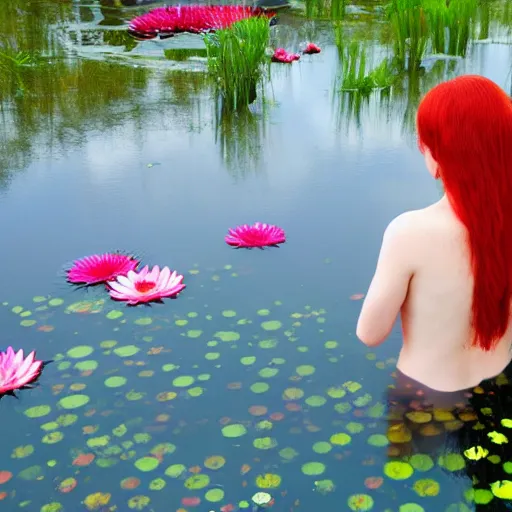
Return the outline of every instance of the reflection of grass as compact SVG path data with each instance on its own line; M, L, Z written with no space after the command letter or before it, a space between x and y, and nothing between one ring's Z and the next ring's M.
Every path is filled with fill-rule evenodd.
M169 60L181 62L185 61L193 57L199 57L203 58L207 57L207 50L200 48L180 48L178 49L165 49L164 52L165 58Z
M255 99L257 85L261 78L263 73L264 64L267 60L265 53L267 46L270 32L268 19L264 17L255 17L235 23L231 28L206 35L204 39L207 49L208 69L222 97L224 105L230 109L236 110L245 107Z
M249 172L254 171L257 166L261 152L261 145L265 129L265 121L264 116L255 115L248 109L244 109L237 112L233 112L226 109L216 109L216 129L215 136L228 171L236 177L245 177Z
M2 86L10 87L14 82L17 94L24 92L24 84L21 70L23 66L32 66L36 65L40 62L38 54L25 51L17 51L7 45L5 46L0 46L0 78L2 82Z

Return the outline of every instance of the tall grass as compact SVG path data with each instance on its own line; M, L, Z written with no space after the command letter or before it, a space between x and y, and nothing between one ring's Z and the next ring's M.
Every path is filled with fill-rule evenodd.
M255 100L257 86L261 79L265 70L265 63L269 63L266 53L270 32L269 21L266 17L254 17L234 23L229 29L221 30L204 37L207 51L208 69L221 96L225 107L231 110L240 110Z
M394 35L394 43L395 61L400 68L410 70L419 69L421 62L430 43L432 52L458 56L465 56L466 54L478 8L478 0L392 0L388 6L388 14Z
M380 64L372 69L367 64L367 48L357 41L352 41L346 45L342 41L338 41L338 48L341 64L340 90L346 92L356 92L362 95L368 95L375 90L391 88L396 78L393 67L387 58L383 60Z
M305 0L305 13L307 18L340 20L345 17L347 0Z
M392 0L388 7L388 14L394 35L394 52L396 64L402 69L417 69L420 65L422 59L425 53L429 37L429 32L424 4L421 0Z

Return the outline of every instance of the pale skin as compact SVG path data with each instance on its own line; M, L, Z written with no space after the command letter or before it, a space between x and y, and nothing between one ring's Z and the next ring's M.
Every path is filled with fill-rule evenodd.
M444 195L440 201L424 209L404 213L393 220L385 231L376 270L361 311L356 332L359 339L369 347L376 347L386 340L400 312L403 328L403 343L396 368L406 375L435 390L442 391L454 391L477 386L482 380L499 375L511 360L512 322L494 350L485 352L472 345L471 311L473 287L469 251L465 240L466 230L453 211L447 199ZM439 179L438 166L427 149L424 154L427 168L434 178Z

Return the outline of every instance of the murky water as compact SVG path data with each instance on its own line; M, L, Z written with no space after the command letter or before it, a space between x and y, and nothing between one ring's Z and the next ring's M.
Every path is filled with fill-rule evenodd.
M249 115L219 117L205 71L201 37L183 35L167 41L133 42L123 24L145 8L113 8L95 1L63 2L4 0L0 14L1 42L31 54L34 66L7 69L1 79L0 238L2 242L1 344L37 351L39 358L55 360L45 370L38 387L0 402L0 509L52 512L88 510L252 510L251 496L259 490L272 494L274 510L472 511L467 465L438 463L446 439L439 433L416 430L390 443L385 403L400 339L398 329L380 349L371 352L357 341L354 333L360 302L349 298L367 290L385 225L399 212L433 203L442 193L425 172L414 138L414 111L421 93L440 81L461 73L481 73L510 89L511 48L506 44L508 19L502 3L492 2L489 38L471 45L466 59L426 59L422 73L408 77L386 98L375 93L355 113L335 87L340 61L331 22L307 19L297 10L282 15L272 37L292 51L303 39L315 40L324 51L292 65L272 65L272 81ZM66 285L64 271L71 260L88 254L118 249L137 253L145 263L170 266L185 274L186 291L176 300L149 307L129 308L107 301L103 289L75 290ZM252 251L232 250L222 240L230 226L258 220L278 224L286 230L289 241L278 249ZM390 36L384 16L374 2L354 7L345 22L355 38L365 37L380 52ZM401 460L410 465L394 480L386 463ZM495 498L484 510L500 510L505 502Z

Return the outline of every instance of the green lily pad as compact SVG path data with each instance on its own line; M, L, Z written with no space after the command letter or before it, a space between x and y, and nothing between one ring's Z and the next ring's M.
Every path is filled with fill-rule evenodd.
M214 503L219 502L223 500L225 494L223 490L219 488L209 489L205 494L205 500Z
M42 405L38 406L35 406L25 410L24 413L27 417L32 418L38 418L43 417L47 415L51 412L51 407L47 405Z
M275 320L273 321L268 321L262 322L261 326L264 330L269 331L274 331L279 329L282 327L282 323L279 321Z
M159 466L159 460L155 457L143 457L137 460L136 460L134 464L136 468L143 472L147 472L151 471L155 469Z
M198 490L206 487L210 484L210 479L208 475L204 474L197 474L190 477L185 481L184 485L187 489L194 490Z
M92 346L81 345L83 346L78 346L71 349L67 351L67 356L71 358L81 358L89 356L94 350Z
M181 376L174 379L172 384L176 387L187 387L193 384L195 381L194 377L183 375L185 376Z
M107 378L104 382L105 386L111 388L115 388L120 387L126 384L127 380L125 377L119 376L114 376Z
M222 428L222 433L224 437L231 438L237 438L242 436L246 434L247 430L245 426L241 424L234 424L230 425L227 425Z
M133 345L126 345L128 346L123 346L115 348L113 351L115 354L121 357L130 357L138 353L140 350L137 346Z
M313 451L314 451L319 454L325 454L329 453L332 449L332 445L329 443L324 441L320 441L313 444Z
M59 406L65 409L73 409L81 407L87 404L90 400L89 396L81 394L72 395L62 398L58 403Z
M369 511L373 508L374 502L373 498L371 496L364 494L357 494L349 497L347 503L350 510L355 511Z
M301 365L296 368L296 372L298 375L303 377L313 375L315 372L315 367L310 365Z
M310 476L317 476L322 474L325 472L326 468L325 464L318 462L310 462L302 465L301 469L303 474Z

